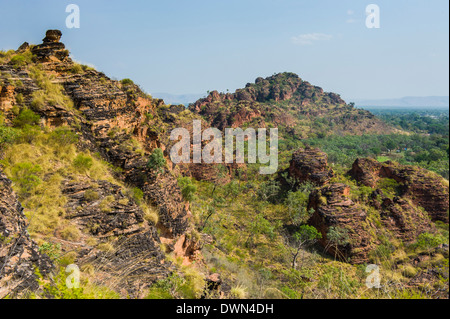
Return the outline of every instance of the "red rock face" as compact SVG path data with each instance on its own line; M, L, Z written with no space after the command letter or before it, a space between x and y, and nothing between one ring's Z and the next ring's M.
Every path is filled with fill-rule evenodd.
M35 273L35 267L39 268L42 274L48 273L54 267L48 257L39 253L39 248L35 242L31 239L27 232L27 227L28 223L23 211L23 209L11 187L11 181L4 176L0 171L0 299L7 297L5 296L16 297L28 289L34 290L39 287Z
M431 223L427 214L413 204L409 200L396 197L393 199L381 196L381 207L379 207L380 215L383 225L393 234L399 239L406 243L410 243L416 240L417 236L424 232L429 232L435 229ZM372 204L376 206L375 201Z
M448 214L449 206L449 188L448 183L441 177L434 173L421 168L402 165L390 162L380 163L372 159L357 159L354 163L349 173L353 178L362 184L376 189L379 179L386 178L393 179L401 185L402 196L411 200L415 205L423 207L427 212L433 221L441 221L447 223L449 222Z
M144 193L144 197L157 206L160 214L159 228L164 229L163 234L168 240L175 242L190 230L188 221L190 217L189 204L184 201L175 176L167 172L156 176L147 166L149 154L156 148L166 149L169 144L170 129L182 126L176 115L184 110L184 107L166 106L162 100L153 98L142 91L136 84L125 84L112 80L103 73L90 69L75 74L71 71L75 64L68 57L63 43L59 42L60 32L48 32L43 44L32 47L32 53L36 55L40 66L46 75L52 75L52 82L63 85L63 93L73 101L73 108L47 103L37 110L44 124L49 126L70 125L79 134L81 147L97 152L108 162L122 171L118 177L133 187L139 187ZM28 69L21 69L19 75L12 67L7 70L21 79L24 85L19 88L24 97L24 105L30 107L33 92L40 89L36 82L30 75ZM188 243L187 246L194 247L194 243ZM138 146L132 143L139 141Z
M303 149L300 149L295 152L290 163L289 172L289 176L293 178L300 183L308 181L320 186L327 184L334 174L332 170L328 167L327 156L326 154L317 149L311 148L307 148Z
M7 85L9 86L0 86L0 111L6 112L7 111L11 109L15 103L15 99L14 92L15 89L14 86Z
M350 194L348 185L343 184L332 184L316 190L311 193L309 201L308 209L314 209L314 213L308 223L316 228L322 234L322 238L319 242L326 250L329 254L343 260L358 264L363 263L368 261L368 253L375 247L373 241L369 232L367 231L369 227L366 221L367 213L360 205L352 201L349 197ZM331 227L337 227L344 229L348 232L348 242L343 245L334 245L327 237L327 233Z

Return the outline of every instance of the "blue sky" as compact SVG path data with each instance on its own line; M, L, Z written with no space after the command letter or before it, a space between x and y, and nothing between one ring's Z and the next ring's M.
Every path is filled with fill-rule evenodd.
M92 65L114 78L131 78L148 92L165 92L175 94L204 93L208 90L233 91L258 77L286 71L297 73L302 78L329 91L339 93L346 100L365 98L396 98L406 96L448 95L449 79L449 9L447 0L317 0L311 1L291 0L211 0L117 1L113 0L69 1L60 0L42 1L0 0L0 49L15 49L23 42L40 43L47 29L58 28L64 33L62 39L76 61ZM368 29L365 25L365 7L373 2L381 9L381 29ZM65 23L67 15L65 8L72 2L80 7L80 29L67 29Z

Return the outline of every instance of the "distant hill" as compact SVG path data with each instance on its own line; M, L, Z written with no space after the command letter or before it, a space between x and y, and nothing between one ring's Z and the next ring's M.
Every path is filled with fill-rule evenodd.
M177 105L182 104L186 106L192 103L193 103L207 94L179 94L181 95L166 93L153 93L152 95L153 97L162 99L168 104Z
M368 111L355 109L352 105L347 104L338 94L326 92L321 88L301 79L297 74L284 72L266 78L258 77L254 83L248 83L245 88L237 89L235 93L221 93L213 90L206 98L202 98L189 106L190 111L201 115L212 126L220 129L245 126L254 127L279 127L281 135L295 140L299 140L317 135L324 137L331 134L351 134L355 135L387 133L394 131L392 127L381 121Z
M419 107L426 107L449 108L449 96L429 96L427 97L406 97L395 99L379 99L367 100L357 99L353 100L357 107L408 107L412 108Z

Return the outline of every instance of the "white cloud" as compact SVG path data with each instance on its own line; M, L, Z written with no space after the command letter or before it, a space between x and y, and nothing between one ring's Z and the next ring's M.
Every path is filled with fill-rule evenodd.
M354 13L354 11L352 10L348 10L347 13L349 15L353 15Z
M357 22L357 20L353 19L348 19L347 18L346 23L353 23Z
M292 37L291 39L294 44L303 45L310 45L318 41L324 41L332 39L332 35L325 34L321 33L311 33L309 34L300 34L302 35Z

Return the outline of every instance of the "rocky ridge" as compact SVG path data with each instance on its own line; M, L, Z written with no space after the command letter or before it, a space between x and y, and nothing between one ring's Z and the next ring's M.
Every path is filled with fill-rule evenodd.
M30 237L27 231L28 222L23 212L23 209L11 187L12 182L0 171L0 298L23 296L36 290L39 286L35 269L39 269L42 274L48 273L53 267L51 260L45 255L41 254L37 245Z
M189 235L191 231L189 203L184 200L172 169L178 169L170 163L167 151L165 155L169 163L163 174L157 174L147 167L148 157L155 148L166 149L170 142L164 132L181 125L182 118L177 118L178 110L165 105L163 101L147 95L136 84L111 80L105 74L75 63L69 57L64 45L60 42L61 32L57 30L49 30L41 45L22 45L19 52L32 52L32 62L23 66L10 63L0 65L0 70L7 80L0 88L0 109L5 115L5 123L12 123L16 115L14 108L26 106L41 116L41 125L49 127L69 126L80 135L79 148L99 153L115 169L117 178L128 185L141 189L145 200L151 203L159 216L155 225L145 219L145 214L129 196L125 196L125 189L105 181L66 181L63 192L68 199L65 218L83 235L79 241L69 242L55 238L62 246L62 251L77 250L77 263L93 265L104 274L105 282L111 282L111 287L118 287L124 296L143 297L142 293L155 281L168 275L172 270L170 263L166 261L161 249L163 244L167 252L173 251L176 257L181 257L186 265L195 260L202 262L198 251L200 244L195 237ZM45 100L41 103L36 103L36 93L47 90L49 86L54 90L59 86L62 94L70 99L61 101ZM86 240L92 237L98 242L112 245L112 250L102 251L93 248ZM98 199L92 202L86 201L85 193L97 193ZM34 264L41 258L35 253L37 247L30 244ZM108 208L104 212L99 207L99 203L109 199ZM16 234L25 227L25 218L21 229L8 227L9 231Z

